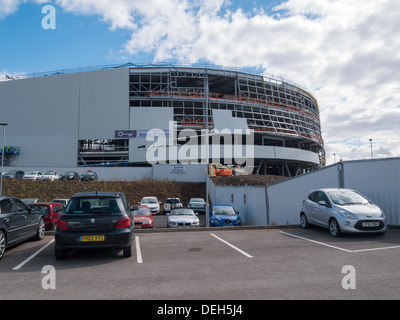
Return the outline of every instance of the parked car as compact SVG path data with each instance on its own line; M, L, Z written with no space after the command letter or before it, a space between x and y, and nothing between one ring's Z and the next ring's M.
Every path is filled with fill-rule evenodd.
M45 222L44 218L40 213L34 212L22 201L16 197L0 196L0 259L3 258L6 249L11 246L31 238L35 238L35 240L43 240L45 233Z
M55 235L55 255L56 259L65 259L69 250L78 249L114 248L123 250L124 257L131 257L131 249L134 233L134 218L131 212L129 203L123 192L98 191L75 193L70 200L65 210L58 220Z
M53 199L52 202L57 202L62 204L64 208L66 207L70 199L56 198L58 199Z
M72 171L68 171L63 173L60 175L60 180L78 180L78 182L81 178L80 175L76 172Z
M54 230L57 223L59 217L62 213L63 211L63 207L61 203L53 202L43 202L41 203L37 202L39 203L33 203L29 204L29 208L30 207L32 212L36 212L43 215L43 216L45 220L45 226L46 230Z
M206 203L204 199L200 198L191 198L188 204L188 208L192 209L193 211L201 213L205 213L206 211Z
M22 178L24 175L24 171L18 170L9 170L3 173L3 179L22 179Z
M171 228L192 227L199 227L199 220L197 216L192 209L184 208L176 208L172 210L168 216L167 225L167 227Z
M330 188L332 189L319 189L311 191L308 197L302 202L302 210L300 214L300 223L302 228L308 228L310 224L328 228L331 235L335 237L339 236L343 233L374 233L382 235L386 232L387 228L386 216L382 210L363 195L355 190Z
M91 170L88 170L88 171L82 174L81 175L81 181L96 181L98 180L98 176L97 173Z
M39 171L30 171L26 173L25 173L23 177L21 178L24 180L39 180L40 176L41 176L41 172Z
M210 225L213 226L240 226L242 223L241 219L238 212L237 213L231 205L221 204L217 204L212 206L211 210L210 219Z
M40 177L40 180L47 180L54 181L59 179L59 177L56 172L57 171L45 171L45 173L44 171Z
M165 214L168 214L172 209L176 208L183 207L183 205L180 200L179 198L167 198L166 202L164 204L163 209Z
M40 198L25 198L21 199L24 203L28 205L32 203L43 202L45 202Z
M148 197L143 197L139 204L148 206L152 214L158 214L160 210L160 205L158 200L156 197L152 197L150 196Z
M137 205L139 206L134 206L134 207L133 211L135 228L153 228L154 223L151 211L150 210L147 206L141 205Z

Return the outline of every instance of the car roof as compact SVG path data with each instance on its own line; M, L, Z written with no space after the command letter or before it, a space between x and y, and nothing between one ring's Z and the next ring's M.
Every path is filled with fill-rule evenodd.
M62 205L61 203L57 202L38 202L34 203L30 203L29 206L36 206L45 205L49 206L58 205Z
M319 189L315 189L310 192L311 193L317 191L322 191L326 192L333 191L340 191L338 190L347 191L354 191L353 189L341 188L317 188Z
M97 196L120 197L122 192L104 191L90 191L86 192L80 192L73 195L72 198L77 197Z
M231 205L223 204L217 204L213 205L213 207L217 206L221 206L232 207Z

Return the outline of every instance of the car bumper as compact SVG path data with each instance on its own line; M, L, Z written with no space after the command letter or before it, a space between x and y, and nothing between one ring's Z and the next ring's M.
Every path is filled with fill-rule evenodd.
M382 220L355 220L347 219L340 222L340 227L342 232L345 233L383 233L387 231L387 225L386 221ZM371 225L371 223L375 223L377 225ZM365 223L369 224L370 225L365 225Z
M135 223L135 224L134 228L137 229L148 229L153 228L153 224L147 224Z
M168 223L168 228L195 228L199 227L199 224L184 223L180 223L172 224Z
M211 220L210 225L213 226L223 227L226 226L241 226L241 221L223 220L221 221Z
M84 233L80 232L69 232L66 230L57 230L55 234L55 246L60 249L79 249L110 248L121 248L129 246L131 244L133 237L133 230L125 228L123 229L117 230L110 232L88 232ZM93 236L96 235L104 235L104 241L91 241L83 242L79 240L81 236Z

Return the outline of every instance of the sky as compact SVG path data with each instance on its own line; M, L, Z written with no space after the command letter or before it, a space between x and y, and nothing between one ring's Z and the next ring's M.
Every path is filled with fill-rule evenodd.
M376 158L400 157L400 1L392 0L191 0L0 0L0 81L5 80L5 76L83 67L133 63L167 62L178 63L208 63L224 66L246 68L283 77L306 88L318 101L327 162ZM49 11L41 12L47 4L54 8L55 28L44 28L50 21Z

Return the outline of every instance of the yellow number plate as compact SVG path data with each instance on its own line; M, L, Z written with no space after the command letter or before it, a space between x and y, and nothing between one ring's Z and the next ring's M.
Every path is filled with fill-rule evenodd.
M104 235L92 235L88 236L80 236L79 238L79 242L83 242L100 241L104 241Z

